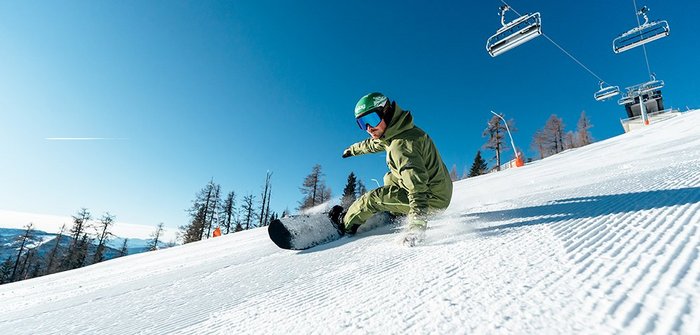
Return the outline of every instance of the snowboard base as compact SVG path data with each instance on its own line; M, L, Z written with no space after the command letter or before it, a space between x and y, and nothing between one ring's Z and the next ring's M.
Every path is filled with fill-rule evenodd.
M314 214L312 215L300 215L280 218L272 221L268 227L268 233L272 241L280 248L290 250L304 250L340 239L342 236L327 214ZM374 215L373 217L360 227L359 231L362 232L391 222L394 217L390 213L383 212Z

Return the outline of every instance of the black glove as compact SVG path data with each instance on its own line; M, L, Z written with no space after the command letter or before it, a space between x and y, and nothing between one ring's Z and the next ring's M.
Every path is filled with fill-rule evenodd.
M352 156L351 150L349 149L345 149L342 155L342 158L346 158Z

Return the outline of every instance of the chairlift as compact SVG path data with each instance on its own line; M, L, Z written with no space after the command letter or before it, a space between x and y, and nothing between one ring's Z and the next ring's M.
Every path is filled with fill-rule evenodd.
M630 94L632 93L628 92L626 94L621 97L618 101L618 105L622 105L623 106L629 104L634 103L635 99L635 97Z
M616 53L620 53L667 36L670 34L670 27L667 21L664 20L649 22L647 14L649 10L645 5L637 13L638 16L643 16L644 20L643 24L628 31L620 35L613 40L613 51Z
M653 91L663 88L665 84L663 80L657 80L652 73L650 80L646 82L635 85L627 88L628 92L638 92L638 94L642 94Z
M486 49L491 56L495 57L532 39L542 34L541 29L541 20L539 12L523 15L508 23L505 23L505 12L509 10L509 6L505 5L500 7L500 14L502 27L492 36L487 40Z
M603 101L611 98L616 95L620 94L620 90L618 86L604 86L605 83L601 81L600 84L600 90L594 93L594 99L597 101Z
M625 105L634 102L636 98L652 92L657 91L664 87L665 84L663 80L657 80L652 73L650 80L646 82L631 86L626 88L626 91L622 98L618 100L618 105Z

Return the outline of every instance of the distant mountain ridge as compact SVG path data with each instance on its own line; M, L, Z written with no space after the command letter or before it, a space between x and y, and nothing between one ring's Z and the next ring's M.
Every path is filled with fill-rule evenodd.
M24 233L25 229L7 228L0 228L0 263L9 257L15 259L21 242L18 240ZM25 246L25 252L29 249L35 249L42 258L48 255L55 246L57 234L53 233L48 233L41 230L34 230L29 242ZM125 239L120 237L112 237L107 244L104 253L104 260L107 260L118 257ZM127 239L127 254L136 254L148 251L148 245L151 240L132 238ZM59 254L61 254L67 250L74 239L64 234L61 238ZM94 255L97 246L93 242L89 249L89 255ZM168 246L164 243L159 243L159 248L165 248Z

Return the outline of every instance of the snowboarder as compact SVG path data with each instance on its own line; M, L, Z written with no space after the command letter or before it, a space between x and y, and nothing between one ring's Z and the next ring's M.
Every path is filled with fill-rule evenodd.
M423 239L427 224L427 215L448 208L452 195L452 182L447 169L430 137L422 130L414 125L411 113L400 108L395 101L390 101L384 94L375 92L364 96L356 103L355 116L358 126L369 134L370 138L352 145L343 151L342 158L385 151L387 155L386 161L390 171L384 175L384 185L363 195L348 207L346 212L341 206L335 206L329 213L331 220L337 225L341 234L348 233L354 234L360 226L376 213L384 211L394 214L407 215L408 222L404 243L414 245Z

